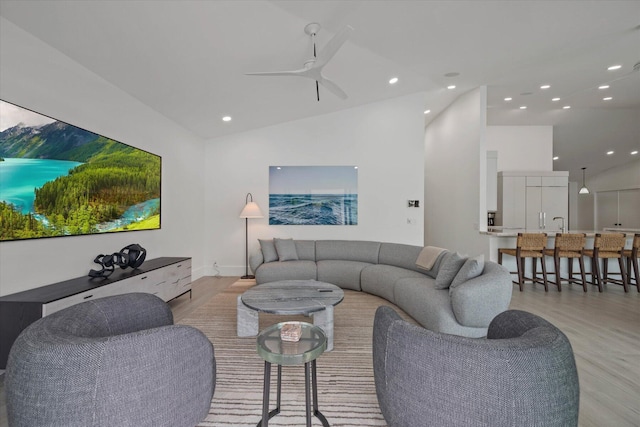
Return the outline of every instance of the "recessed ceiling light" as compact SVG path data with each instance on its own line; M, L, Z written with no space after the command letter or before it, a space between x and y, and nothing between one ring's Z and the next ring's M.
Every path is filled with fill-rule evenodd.
M424 113L425 115L430 113L432 111L428 109L424 111Z
M518 108L523 109L527 109L527 106L521 106Z
M621 69L623 67L620 65L615 65L608 67L609 72L610 71L613 71Z
M606 97L602 99L605 101L609 101L613 99L612 97Z
M553 159L554 161L559 159L559 157L558 156L554 156Z
M610 155L614 154L614 151L610 150L612 151L609 151L605 154Z
M512 101L513 98L511 97L508 97L504 98L504 101L508 101L506 102Z
M638 151L636 150L633 151L629 154L633 155L637 155L638 153Z
M358 166L354 166L354 169L358 169Z
M601 90L606 89L607 89L611 86L607 85L602 85L597 88Z
M224 122L228 122L232 120L232 117L228 116L224 116L223 118L222 116L222 119Z
M394 77L389 80L389 84L393 84L397 83L399 79L396 77Z
M555 97L557 98L552 98L552 101L555 102L559 101L561 98Z
M545 85L540 86L540 89L545 90L545 89L549 89L550 87L551 86L547 84Z
M446 87L448 88L447 89L451 90L456 88L456 86L454 85L450 85Z
M565 106L563 106L563 109L569 109L572 107L568 105Z

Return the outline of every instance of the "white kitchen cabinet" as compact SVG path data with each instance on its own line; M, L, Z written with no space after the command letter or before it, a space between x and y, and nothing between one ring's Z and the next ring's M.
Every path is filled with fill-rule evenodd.
M631 190L608 191L596 192L596 229L599 230L604 228L619 227L626 229L633 229L640 228L640 189L629 189Z
M505 228L521 228L529 230L559 230L561 226L561 221L553 221L553 217L564 217L565 227L568 227L568 172L542 172L530 171L522 172L518 171L510 172L504 171L498 173L498 205L497 224Z
M498 186L497 179L497 171L498 151L487 151L487 164L486 168L487 172L486 191L486 211L493 212L497 211L497 190Z
M496 225L511 228L525 228L526 204L526 176L504 176L501 171L498 175L498 210L496 216Z
M562 224L561 220L553 221L553 217L562 217L566 227L568 216L568 185L563 186L549 187L526 187L526 218L525 225L528 230L533 230L537 229L542 230L546 229L559 230Z

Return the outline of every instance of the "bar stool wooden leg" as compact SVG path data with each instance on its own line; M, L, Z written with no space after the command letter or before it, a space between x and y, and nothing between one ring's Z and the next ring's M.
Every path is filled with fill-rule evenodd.
M543 274L543 283L545 288L545 292L548 292L548 284L546 266L544 260L544 256L540 258ZM536 260L534 257L534 262L535 264Z
M599 259L595 256L593 257L592 258L592 279L594 282L598 287L600 293L604 292L603 291L603 287L600 270L599 265Z
M516 260L518 277L518 282L520 290L521 291L523 291L524 275L525 264L524 263L524 258L522 258L518 256Z
M581 256L582 257L578 258L581 276L582 278L582 284L584 292L587 292L587 284L583 257Z
M635 284L639 293L640 291L640 269L638 263L638 259L636 256L633 260L632 257L627 257L627 283L631 286L632 274L633 270L635 277Z
M623 263L622 257L618 258L618 259L622 282L624 289L625 293L629 292L628 280L627 279L627 274L630 274L630 272L625 272L624 265L624 261Z

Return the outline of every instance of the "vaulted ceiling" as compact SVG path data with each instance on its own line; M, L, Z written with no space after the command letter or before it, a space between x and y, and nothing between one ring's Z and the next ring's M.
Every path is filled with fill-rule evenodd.
M120 1L0 0L0 16L27 31L163 115L215 144L215 137L335 111L416 92L424 92L425 125L463 92L481 85L488 86L488 125L554 125L555 170L569 170L573 179L578 179L584 165L591 174L640 158L629 153L640 148L640 18L640 1L221 1ZM316 39L320 50L345 24L354 27L354 32L323 71L350 96L344 101L320 87L320 101L316 101L315 82L299 77L247 77L246 72L298 69L313 55L311 42L303 27L314 21L322 27ZM606 70L611 65L622 65L617 71ZM398 77L398 83L389 85L390 77ZM232 121L222 122L222 116L232 116Z

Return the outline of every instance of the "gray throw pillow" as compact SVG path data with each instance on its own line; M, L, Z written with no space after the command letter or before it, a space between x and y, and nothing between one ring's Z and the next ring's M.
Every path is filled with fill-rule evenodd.
M276 261L278 261L278 254L273 239L269 240L264 240L258 239L260 244L264 262L266 263Z
M446 255L442 262L435 281L435 289L445 289L447 290L467 259L460 254L451 252Z
M299 260L294 240L292 239L283 239L275 238L274 240L277 253L280 261Z
M454 288L468 280L472 279L481 275L484 269L484 255L480 255L480 256L472 258L467 259L462 267L455 277L450 286L450 288Z

